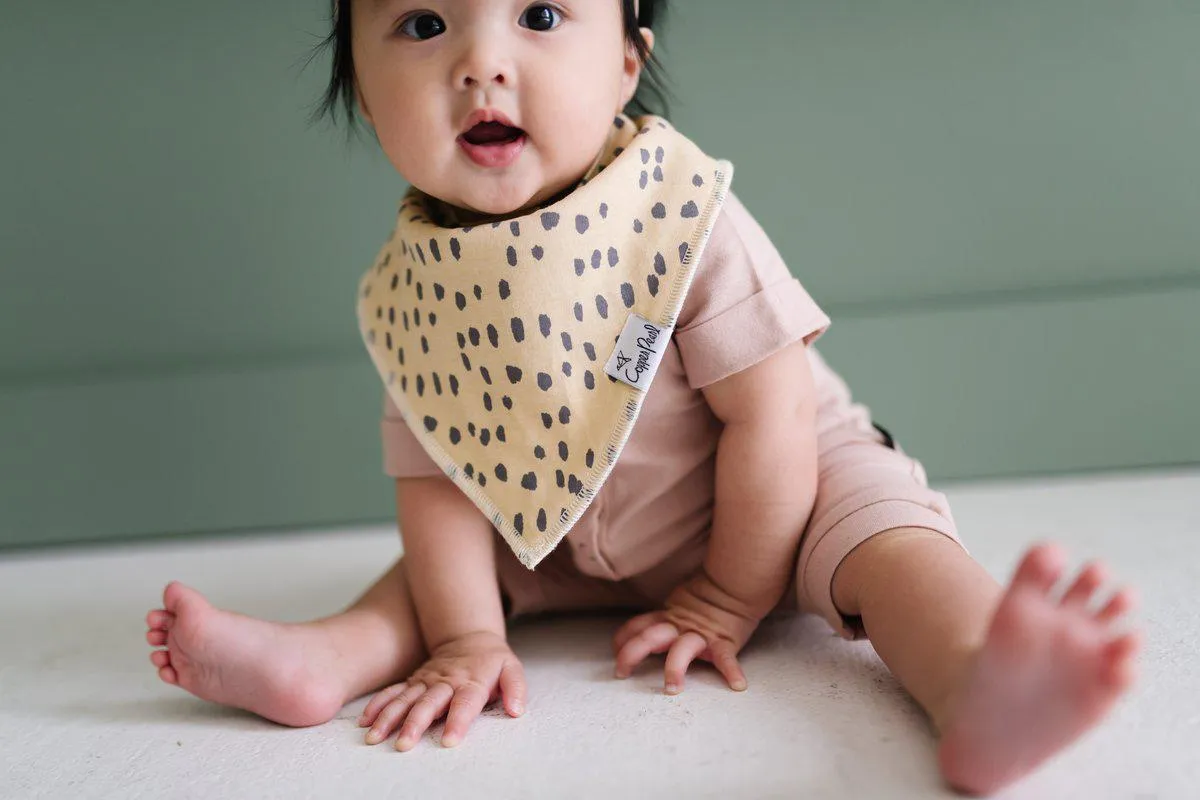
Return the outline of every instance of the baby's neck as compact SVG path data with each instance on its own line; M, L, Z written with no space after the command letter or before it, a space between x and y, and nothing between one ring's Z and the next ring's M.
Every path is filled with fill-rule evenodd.
M425 193L427 208L434 223L441 227L455 228L459 227L478 226L491 223L502 222L521 217L558 202L574 191L578 182L543 202L521 208L502 214L490 214L472 209L460 207Z

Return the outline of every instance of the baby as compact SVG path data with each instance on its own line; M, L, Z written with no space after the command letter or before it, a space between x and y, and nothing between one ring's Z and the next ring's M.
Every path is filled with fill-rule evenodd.
M1054 545L1030 549L1007 588L1000 587L960 544L948 504L811 347L830 323L729 188L733 168L708 156L643 104L657 80L653 26L665 0L333 0L333 74L323 110L362 115L396 170L411 184L393 233L359 286L358 315L365 344L385 386L382 428L386 471L393 477L405 555L346 612L302 625L282 625L218 610L192 589L173 582L147 620L160 679L202 697L296 727L326 723L350 700L379 689L359 720L371 745L397 734L396 748L411 750L434 721L445 717L442 745L456 746L487 704L499 698L512 717L525 712L527 693L521 663L506 641L506 625L520 615L588 609L629 609L637 613L614 634L615 676L627 677L651 654L665 654L665 692L677 694L693 661L709 661L736 692L749 685L737 656L767 614L798 611L818 613L846 638L865 637L938 728L941 774L957 790L987 794L1017 779L1096 724L1133 680L1137 637L1113 627L1134 604L1127 588L1100 599L1106 569L1089 563L1059 595L1065 557Z

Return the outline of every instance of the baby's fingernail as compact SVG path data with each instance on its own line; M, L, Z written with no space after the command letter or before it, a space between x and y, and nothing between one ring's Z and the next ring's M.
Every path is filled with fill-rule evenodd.
M740 692L744 691L748 688L746 683L743 681L735 681L731 687L734 691Z
M443 747L448 748L456 747L460 743L460 739L456 736L450 735L443 735L441 742Z
M373 745L378 743L382 738L378 731L372 730L366 734L365 741L369 744Z
M672 683L668 683L665 687L666 694L670 695L674 695L679 693L679 685Z
M520 715L524 713L524 708L523 704L519 701L514 701L511 705L511 713L515 715Z

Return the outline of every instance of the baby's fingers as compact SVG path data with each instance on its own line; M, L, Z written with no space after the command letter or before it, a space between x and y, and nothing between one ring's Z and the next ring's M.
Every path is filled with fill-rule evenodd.
M613 648L614 654L618 654L623 647L632 639L653 625L665 620L665 614L661 611L642 614L631 619L621 626L615 634L613 641Z
M410 708L426 691L424 684L417 683L409 685L398 685L403 687L400 692L389 701L378 714L365 738L366 744L373 745L383 741L395 730L408 712Z
M457 746L465 736L473 722L479 715L487 704L490 693L481 685L476 683L462 686L456 691L450 705L441 740L442 745L449 748Z
M413 706L395 744L396 749L403 752L413 748L433 722L445 713L454 695L454 689L446 683L438 683L425 692Z
M736 651L732 643L725 641L719 641L711 646L710 650L712 663L726 680L731 689L738 692L747 690L747 681L744 673L736 657Z
M359 727L367 727L373 723L382 709L408 688L408 683L400 683L388 687L375 694L364 709L358 721Z
M671 647L667 655L664 673L665 682L664 691L670 695L678 694L683 688L686 672L691 663L707 648L707 643L703 637L694 632L687 632L678 638Z
M664 652L679 636L678 630L672 623L662 622L650 627L626 643L619 652L616 659L616 677L627 678L637 666L643 662L650 654Z
M523 668L520 662L513 657L503 665L500 673L499 682L501 697L508 714L513 717L521 716L524 712L527 704L527 688Z

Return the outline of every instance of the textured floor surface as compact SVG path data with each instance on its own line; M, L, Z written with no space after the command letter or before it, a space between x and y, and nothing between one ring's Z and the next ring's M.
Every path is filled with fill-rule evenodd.
M837 641L818 620L804 618L768 623L743 656L752 690L739 696L722 688L714 672L695 673L681 697L661 694L661 671L645 668L629 682L612 681L609 636L620 620L607 618L541 621L515 629L512 640L527 669L531 712L516 722L489 710L458 750L440 750L434 732L411 754L364 746L353 720L364 699L321 728L293 731L206 704L159 682L147 659L143 618L171 577L193 583L219 605L285 621L325 614L347 604L399 551L393 531L385 527L170 544L0 554L0 798L246 798L701 797L908 798L942 795L933 764L934 739L923 718L866 644ZM1006 580L1024 546L1038 539L1060 539L1078 558L1102 556L1141 591L1146 639L1141 681L1103 726L1004 797L1089 798L1194 798L1200 791L1200 471L950 486L948 493L970 549L995 576Z

